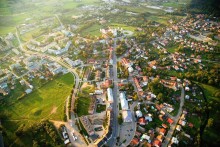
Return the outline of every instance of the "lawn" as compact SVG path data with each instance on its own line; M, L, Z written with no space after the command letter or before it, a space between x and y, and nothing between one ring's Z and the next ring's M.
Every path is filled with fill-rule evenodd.
M49 82L39 89L24 97L23 99L15 101L15 97L20 95L22 87L18 86L19 93L14 92L12 96L12 100L14 97L14 103L10 103L1 107L0 108L1 113L2 113L6 114L9 120L14 120L18 121L18 124L22 124L25 123L26 125L31 124L43 119L62 120L64 114L63 109L65 102L66 99L69 95L71 91L72 87L74 83L73 82L74 80L72 74L68 73L68 74L61 76L54 80ZM5 127L13 132L16 127L12 128L8 126L9 128ZM17 125L16 123L15 126Z

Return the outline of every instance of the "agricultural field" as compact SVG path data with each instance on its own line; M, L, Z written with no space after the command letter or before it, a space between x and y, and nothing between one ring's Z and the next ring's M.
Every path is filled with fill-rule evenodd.
M57 0L41 1L38 0L33 3L33 2L25 0L20 0L19 2L15 2L11 0L7 1L8 0L1 0L0 3L0 35L5 35L10 32L15 32L17 26L21 24L24 24L26 19L29 18L35 18L31 21L36 21L53 15L55 14L67 12L71 11L75 8L80 7L86 5L96 5L101 1L97 0L84 0L79 2L70 0L65 0L61 2L57 3Z

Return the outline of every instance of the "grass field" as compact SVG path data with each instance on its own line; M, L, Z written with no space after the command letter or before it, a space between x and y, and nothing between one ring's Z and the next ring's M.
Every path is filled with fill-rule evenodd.
M15 128L16 130L16 126L25 123L26 125L30 125L35 122L43 119L62 120L64 112L63 109L65 102L66 99L69 95L71 91L73 84L74 79L73 78L72 74L68 73L68 74L62 76L54 80L49 82L45 85L39 89L26 96L21 100L15 102L15 103L1 107L0 108L1 113L5 113L10 121L16 121L16 124L11 127L10 123L5 124L7 125L9 130L14 131ZM13 95L14 97L19 95L20 93L17 94L17 95Z
M210 100L214 100L215 101L220 102L220 98L215 97L214 94L218 91L220 91L218 88L208 85L199 83L199 85L203 88L208 101Z
M128 26L124 24L112 23L109 25L114 28L119 28L117 27L122 28L125 30L133 31L134 32L136 28L131 26Z
M96 5L101 1L97 0L83 0L79 2L74 1L70 0L64 0L61 2L55 1L57 0L43 1L35 2L35 3L27 1L23 1L20 3L10 3L6 0L1 0L0 3L0 35L5 35L10 32L14 32L17 25L25 23L25 19L28 18L33 18L35 19L32 20L37 20L34 18L45 17L52 16L56 13L58 13L61 11L63 12L67 10L72 10L80 6L87 5Z
M94 36L100 36L101 35L100 30L101 27L102 29L102 26L98 24L94 24L89 27L85 29L81 32L82 36L85 36L89 34L89 35Z

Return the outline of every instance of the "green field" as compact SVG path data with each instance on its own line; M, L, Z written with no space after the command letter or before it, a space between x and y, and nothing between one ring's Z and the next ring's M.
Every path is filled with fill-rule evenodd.
M89 114L88 111L90 105L91 99L89 95L89 93L94 92L94 87L92 86L87 86L87 87L82 89L78 96L78 98L77 98L75 103L77 108L76 112L79 117L83 115L87 115Z
M101 1L97 0L83 0L79 2L74 1L70 0L66 0L59 2L55 0L43 1L38 1L33 3L32 1L20 0L22 1L18 3L11 1L5 0L1 0L0 3L0 35L4 35L10 32L15 32L16 25L17 26L21 24L26 23L25 20L27 18L33 18L32 21L37 21L45 17L54 16L54 14L61 12L67 12L72 11L76 8L85 5L96 5Z
M66 98L70 95L71 90L74 83L73 82L74 80L72 74L68 73L68 74L62 76L54 80L49 82L45 85L39 89L24 97L23 99L19 100L12 104L6 105L0 108L1 113L6 114L8 123L5 124L7 129L14 131L18 125L25 123L26 125L34 123L37 121L44 119L58 120L62 120L64 113L63 109L65 102ZM16 124L13 123L16 122ZM16 96L18 95L13 95Z
M117 27L122 28L125 30L133 31L134 32L136 28L134 27L123 24L115 23L111 23L110 26L114 28L119 28Z
M203 88L208 101L213 100L219 102L220 102L220 98L214 96L216 92L219 92L220 90L218 88L208 85L199 83L199 85Z
M94 36L100 36L101 35L100 30L101 27L102 29L102 26L98 24L94 24L89 27L85 29L81 32L82 36L85 36L89 34L89 35Z

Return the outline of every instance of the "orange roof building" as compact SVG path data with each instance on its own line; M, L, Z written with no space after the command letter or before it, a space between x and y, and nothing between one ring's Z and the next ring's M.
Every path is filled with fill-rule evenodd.
M168 118L167 121L170 125L171 124L174 122L171 118Z

